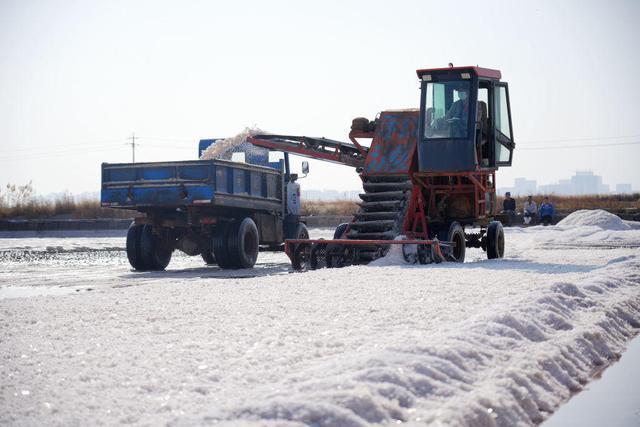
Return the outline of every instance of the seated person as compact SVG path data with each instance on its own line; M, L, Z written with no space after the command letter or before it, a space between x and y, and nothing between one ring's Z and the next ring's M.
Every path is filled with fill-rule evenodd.
M515 214L516 208L516 204L515 199L511 198L511 194L510 192L506 192L505 194L505 198L503 202L503 213L506 213L511 215Z
M523 211L523 220L524 224L528 225L533 221L535 224L535 219L537 215L537 203L533 200L531 195L529 195L527 201L525 201Z
M427 110L427 124L426 135L430 137L467 137L467 128L469 116L469 90L466 83L460 85L455 89L458 99L452 103L445 115L432 121L432 117L433 113L432 108Z
M553 217L555 213L555 210L553 206L550 202L548 197L545 197L543 202L540 207L540 211L539 213L542 223L546 226L552 223Z

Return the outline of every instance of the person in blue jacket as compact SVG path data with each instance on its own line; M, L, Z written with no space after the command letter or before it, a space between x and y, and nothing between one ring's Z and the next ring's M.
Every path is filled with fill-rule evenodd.
M544 202L540 205L539 216L544 226L551 224L554 214L554 206L550 202L548 197L544 197Z

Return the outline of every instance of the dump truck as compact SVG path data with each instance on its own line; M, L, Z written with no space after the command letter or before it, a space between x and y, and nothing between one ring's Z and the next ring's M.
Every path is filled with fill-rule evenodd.
M464 262L466 247L482 248L490 259L503 258L505 242L502 224L496 220L496 170L511 165L515 146L512 126L508 84L501 80L501 71L474 66L451 67L419 69L417 75L421 85L420 108L382 111L375 120L360 118L353 119L348 143L304 136L276 135L255 135L248 140L254 145L354 167L362 182L363 188L358 209L350 223L340 224L331 240L312 240L290 239L285 242L285 249L295 270L303 270L368 263L387 254L392 245L401 245L405 259L410 262L429 263L447 261ZM367 147L365 140L372 140Z
M267 149L246 151L233 150L246 157L242 161L220 160L196 160L163 162L102 164L101 206L138 212L127 233L126 250L129 262L134 269L141 271L166 269L173 252L179 250L191 256L200 255L206 264L216 264L222 269L252 268L260 250L282 251L285 239L307 239L308 234L305 224L295 216L287 214L286 184L291 173L288 153L284 153L276 160ZM200 140L199 155L208 146L220 140ZM303 173L308 173L308 162L302 162Z

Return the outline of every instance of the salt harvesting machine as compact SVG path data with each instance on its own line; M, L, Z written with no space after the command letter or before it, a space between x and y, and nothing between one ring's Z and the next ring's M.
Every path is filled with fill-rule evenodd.
M341 224L336 230L332 240L289 239L285 241L285 250L296 270L364 264L386 255L392 245L400 245L406 261L426 264L446 261L463 262L466 247L482 248L490 259L503 257L505 241L502 224L496 220L496 170L502 166L510 166L515 146L512 129L508 85L501 81L501 71L477 67L451 67L445 68L421 69L416 71L421 83L420 109L382 111L374 121L363 118L353 119L348 143L321 138L280 135L255 135L249 139L253 145L354 167L361 178L364 192L360 195L359 208L350 223ZM369 146L361 144L362 139L371 139Z

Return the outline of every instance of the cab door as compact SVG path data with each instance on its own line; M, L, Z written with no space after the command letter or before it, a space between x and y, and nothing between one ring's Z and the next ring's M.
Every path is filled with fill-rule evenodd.
M495 133L495 146L494 153L496 166L511 166L513 153L515 146L513 138L512 125L510 110L510 105L508 87L507 83L497 83L494 88L494 101L493 103L495 111L494 115Z

